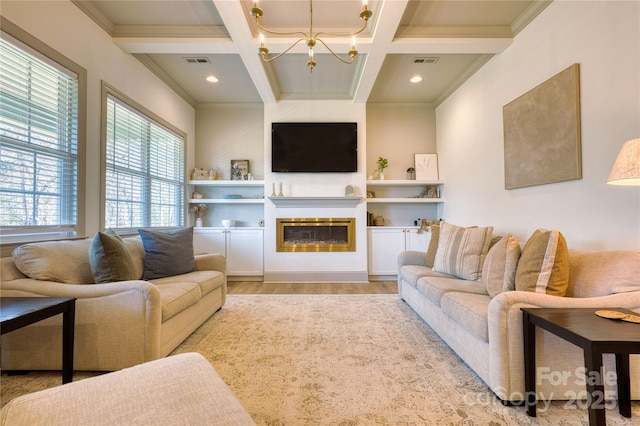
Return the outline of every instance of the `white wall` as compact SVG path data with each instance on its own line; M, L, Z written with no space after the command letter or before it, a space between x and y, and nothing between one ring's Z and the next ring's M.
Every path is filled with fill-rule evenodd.
M516 37L512 45L503 53L496 56L441 105L436 109L437 139L441 176L445 181L444 220L461 225L494 225L498 233L512 232L523 242L537 228L559 229L566 237L570 248L587 250L614 249L640 250L640 188L609 186L605 181L621 145L627 140L640 137L640 2L608 1L568 1L556 0ZM511 190L504 190L502 107L511 101L574 63L580 63L582 155L582 179L578 180Z
M384 171L385 179L406 179L406 170L410 167L414 167L414 153L436 153L436 134L435 111L434 107L423 105L367 104L367 128L368 134L366 143L367 147L367 175L372 174L377 168L377 159L381 156L389 160L389 167Z
M366 145L366 109L364 104L355 104L350 101L283 101L276 104L265 105L264 133L265 180L267 196L271 194L272 182L283 182L283 196L344 196L346 185L353 185L356 189L356 195L362 196L366 184L365 163ZM330 281L351 280L357 275L366 277L367 266L366 219L366 206L363 201L355 208L276 208L271 201L265 200L265 281L303 281L311 279L318 281ZM271 150L271 122L291 122L292 121L341 121L358 123L358 173L272 173L270 168ZM275 248L275 221L280 217L356 217L356 251L341 253L276 253Z
M101 81L103 80L171 124L187 134L187 167L192 167L193 161L195 133L195 113L193 108L186 103L137 60L114 45L109 35L69 1L3 1L1 12L3 16L33 36L78 64L87 70L87 127L85 217L86 235L92 235L99 229L100 187L100 135Z

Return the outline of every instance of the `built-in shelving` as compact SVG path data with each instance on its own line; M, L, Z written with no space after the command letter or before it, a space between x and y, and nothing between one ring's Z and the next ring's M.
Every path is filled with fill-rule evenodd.
M264 186L264 180L190 180L187 185L198 186L236 186L241 187L260 186Z
M209 206L203 218L205 224L211 226L219 225L223 219L233 219L237 221L237 226L244 228L257 225L264 217L264 180L191 180L186 183L189 195L188 204L204 204ZM200 193L201 198L193 198L194 192Z
M396 188L421 187L428 186L438 186L440 190L445 181L439 180L367 180L367 191L370 192L368 188L380 188L386 190ZM433 198L411 197L396 197L398 196L392 197L385 196L381 197L367 197L367 203L386 204L433 204L442 203L445 201L443 197Z
M260 198L231 198L227 199L223 198L198 198L194 199L189 199L189 203L196 204L196 203L209 204L264 204L264 199Z
M367 180L366 182L367 186L371 186L372 187L376 186L380 187L387 186L415 186L438 185L443 185L445 181L439 180Z
M362 199L361 197L323 197L320 196L316 197L268 197L277 207L300 208L310 207L341 208L355 207Z

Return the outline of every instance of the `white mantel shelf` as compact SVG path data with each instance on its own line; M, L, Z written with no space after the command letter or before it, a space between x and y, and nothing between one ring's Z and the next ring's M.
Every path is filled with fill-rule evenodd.
M362 197L268 197L278 208L306 208L310 207L341 208L355 207L362 199Z

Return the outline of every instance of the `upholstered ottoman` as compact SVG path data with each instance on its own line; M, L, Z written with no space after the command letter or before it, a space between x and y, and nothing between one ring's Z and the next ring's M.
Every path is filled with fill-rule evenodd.
M186 353L146 363L122 370L22 396L11 401L0 411L0 425L196 425L256 425L251 418L208 361L198 353Z

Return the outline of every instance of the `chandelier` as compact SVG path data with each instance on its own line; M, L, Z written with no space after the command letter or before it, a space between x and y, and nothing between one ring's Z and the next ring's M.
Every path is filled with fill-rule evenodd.
M318 32L313 34L313 9L312 0L309 0L309 29L308 33L300 31L290 32L280 32L268 29L263 26L261 20L264 13L256 0L251 11L251 15L255 18L256 24L261 31L276 35L298 35L303 36L280 53L270 57L268 55L269 51L264 44L264 35L260 32L260 46L258 51L264 62L270 62L278 58L288 52L294 47L304 40L308 48L309 58L307 65L312 72L317 63L314 59L314 48L319 41L334 57L346 64L352 64L355 58L358 53L355 44L355 36L365 30L372 13L367 7L367 0L363 0L363 8L359 15L364 22L361 28L353 32L345 33ZM346 53L350 57L350 61L341 57L336 53L324 42L320 36L341 37L352 37L351 49Z

